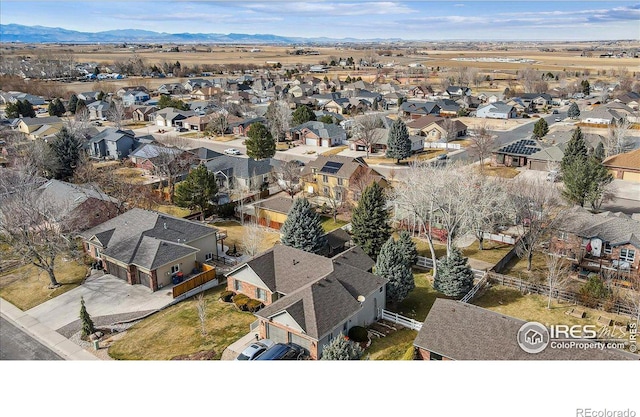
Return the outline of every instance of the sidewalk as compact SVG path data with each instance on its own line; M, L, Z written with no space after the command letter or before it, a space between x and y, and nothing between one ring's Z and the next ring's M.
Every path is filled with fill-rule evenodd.
M22 311L4 299L0 298L0 315L17 326L54 351L66 360L98 360L98 358L85 350L83 348L67 339L55 331L40 323L37 319Z

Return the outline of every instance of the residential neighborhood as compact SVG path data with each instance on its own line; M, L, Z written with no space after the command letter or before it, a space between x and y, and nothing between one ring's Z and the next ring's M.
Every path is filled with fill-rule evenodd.
M397 42L365 48L356 43L329 43L317 48L280 50L280 46L233 43L224 65L210 57L223 52L220 45L116 45L97 47L137 57L126 66L123 59L90 59L95 50L76 54L67 70L15 51L28 44L12 42L1 45L8 60L1 69L0 194L0 298L15 313L45 324L74 346L73 355L100 360L259 359L261 355L308 360L344 359L377 360L573 360L640 359L630 338L603 352L547 349L538 356L519 346L518 329L529 322L593 326L628 336L640 310L640 155L638 71L631 71L639 50L637 43L616 45L621 54L615 65L604 58L578 61L570 70L554 63L575 50L553 44L532 67L531 60L483 59L477 51L501 57L505 53L493 43L425 45ZM167 329L164 335L151 338L143 331L159 320ZM532 55L528 42L511 45L509 54ZM463 60L442 55L441 49L459 52ZM584 51L603 47L596 42L584 42ZM497 331L495 337L483 337L483 326ZM91 319L77 317L82 302ZM181 309L198 311L181 321Z

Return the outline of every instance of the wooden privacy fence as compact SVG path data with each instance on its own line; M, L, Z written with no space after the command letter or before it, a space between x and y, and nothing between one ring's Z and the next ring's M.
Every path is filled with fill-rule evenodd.
M420 331L422 327L422 323L407 317L400 315L399 314L382 309L381 316L382 319L401 325L410 329Z
M181 283L176 285L172 289L173 297L174 299L183 294L216 278L216 270L213 266L205 264L201 264L202 270L204 271L200 273Z
M549 295L549 287L543 284L533 283L513 277L492 272L487 272L487 280L492 283L517 289L522 292L527 292L547 296ZM636 315L632 308L617 299L616 301L608 305L600 300L594 308L616 314L631 317L635 317ZM553 298L567 302L582 305L587 307L591 307L582 302L575 292L560 290L554 290L552 294Z

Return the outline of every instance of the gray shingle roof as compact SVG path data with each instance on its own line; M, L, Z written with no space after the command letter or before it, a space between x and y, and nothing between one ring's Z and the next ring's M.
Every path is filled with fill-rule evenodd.
M101 192L97 186L73 184L53 179L47 182L38 188L39 192L38 199L56 207L58 220L62 220L76 208L90 198L101 200L108 202L117 203L118 201Z
M583 238L598 238L614 246L630 244L640 249L640 222L620 213L605 212L597 214L593 214L582 208L576 207L566 211L562 215L562 220L557 228L560 230L572 233Z
M297 126L291 129L291 131L300 131L306 128L321 138L338 138L344 136L345 132L343 128L338 125L332 124L328 124L316 121L310 121L303 124Z
M276 212L287 214L291 208L293 204L293 199L288 197L277 196L277 197L272 198L258 202L255 205L260 208Z
M363 166L368 167L364 161L360 158L348 157L347 156L333 155L328 156L324 155L319 155L316 159L310 162L303 168L302 175L307 175L312 173L314 168L319 172L328 162L338 163L342 164L337 172L331 175L336 177L345 178L350 178L359 166Z
M361 247L357 246L354 246L341 253L333 258L334 263L347 265L363 271L368 271L372 269L375 264L375 262L365 253Z
M346 319L352 316L362 308L356 298L361 295L368 296L386 283L385 279L349 266L336 263L331 273L315 281L280 299L256 313L258 317L268 318L283 311L287 311L303 329L306 334L316 339L320 339Z
M172 154L178 155L185 151L183 151L177 148L172 148L154 144L152 143L148 143L142 145L129 154L130 157L150 159L157 157L162 153L166 151L166 154Z
M89 143L96 143L102 141L102 140L116 142L124 137L134 138L134 133L129 130L119 130L115 128L108 127L98 134L92 137L89 141Z
M197 250L193 248L186 249L189 242L216 233L216 229L199 223L167 215L162 213L134 208L81 234L86 240L95 236L104 249L103 254L130 265L136 260L147 265L162 265ZM172 244L167 246L161 246L155 243L156 240ZM144 239L148 237L155 240Z
M46 117L33 117L35 118L24 117L20 119L28 126L39 126L47 124L49 125L62 123L62 120L57 116L50 116Z
M638 359L637 356L613 349L554 349L550 347L537 354L530 354L522 350L517 343L517 334L524 321L473 305L456 301L437 298L414 342L415 346L454 360L619 360Z
M209 171L214 172L222 171L224 172L229 171L232 176L247 179L255 176L268 174L271 170L271 159L266 159L258 161L251 158L240 157L228 155L222 155L204 163Z

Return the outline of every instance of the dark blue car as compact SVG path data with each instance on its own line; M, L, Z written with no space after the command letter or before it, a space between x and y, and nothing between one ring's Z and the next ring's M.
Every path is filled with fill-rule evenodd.
M291 343L286 344L282 343L278 343L271 347L263 353L258 356L255 360L296 360L301 359L304 353L304 348L298 345Z

